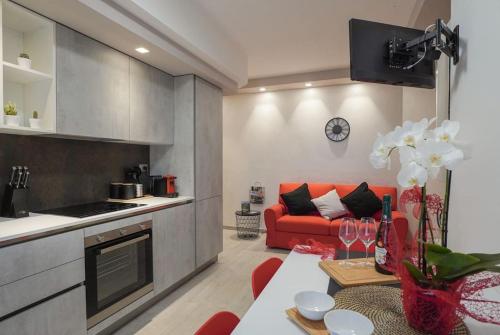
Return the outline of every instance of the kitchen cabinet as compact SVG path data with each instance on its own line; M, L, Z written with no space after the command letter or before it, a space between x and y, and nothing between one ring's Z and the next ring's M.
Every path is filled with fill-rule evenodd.
M82 335L87 334L86 323L85 290L84 286L80 286L65 293L64 293L15 315L0 322L1 334L38 335Z
M153 255L154 287L155 293L160 293L179 281L191 273L195 270L195 208L193 203L183 205L162 210L153 213Z
M174 80L172 76L151 66L131 58L130 61L130 141L140 143L163 144L173 144L174 140Z
M196 199L201 200L216 196L222 195L222 93L221 89L200 78L195 76L195 163Z
M222 196L218 196L196 202L196 266L199 267L216 257L223 250L222 213Z
M21 279L56 267L84 257L84 245L83 232L82 229L38 239L2 248L0 248L0 286L16 281Z
M57 24L56 29L56 84L57 107L56 130L58 134L65 135L118 140L128 140L130 135L129 94L129 57L107 46L64 26Z

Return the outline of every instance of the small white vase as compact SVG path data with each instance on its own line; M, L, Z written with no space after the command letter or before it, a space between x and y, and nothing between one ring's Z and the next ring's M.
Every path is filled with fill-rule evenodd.
M36 129L40 129L41 127L41 121L43 120L39 119L30 118L29 121L30 128Z
M31 67L31 59L24 58L22 57L18 57L17 60L18 65L25 68L30 69Z
M8 126L19 126L20 122L19 117L16 115L5 115L5 124Z

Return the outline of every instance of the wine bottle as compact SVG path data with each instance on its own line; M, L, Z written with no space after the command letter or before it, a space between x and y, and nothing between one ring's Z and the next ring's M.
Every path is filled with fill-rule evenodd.
M383 204L381 221L376 234L375 245L375 270L380 273L389 275L394 273L390 270L389 266L392 262L392 257L389 246L389 235L392 228L392 220L391 197L390 195L384 195L383 200Z

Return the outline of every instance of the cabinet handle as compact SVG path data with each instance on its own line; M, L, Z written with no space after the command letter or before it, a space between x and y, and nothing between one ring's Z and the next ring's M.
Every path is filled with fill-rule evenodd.
M130 245L135 244L139 242L150 238L150 234L146 234L139 237L108 247L100 250L100 255L101 255L117 250Z

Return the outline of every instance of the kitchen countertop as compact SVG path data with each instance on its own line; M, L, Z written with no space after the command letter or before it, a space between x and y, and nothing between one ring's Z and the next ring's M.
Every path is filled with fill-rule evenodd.
M18 243L43 236L47 236L71 230L83 228L89 226L130 216L156 211L173 206L191 202L195 198L188 196L180 196L176 198L148 197L125 201L129 203L146 204L143 206L107 213L84 218L79 218L55 215L30 213L30 217L15 219L0 217L0 247Z

